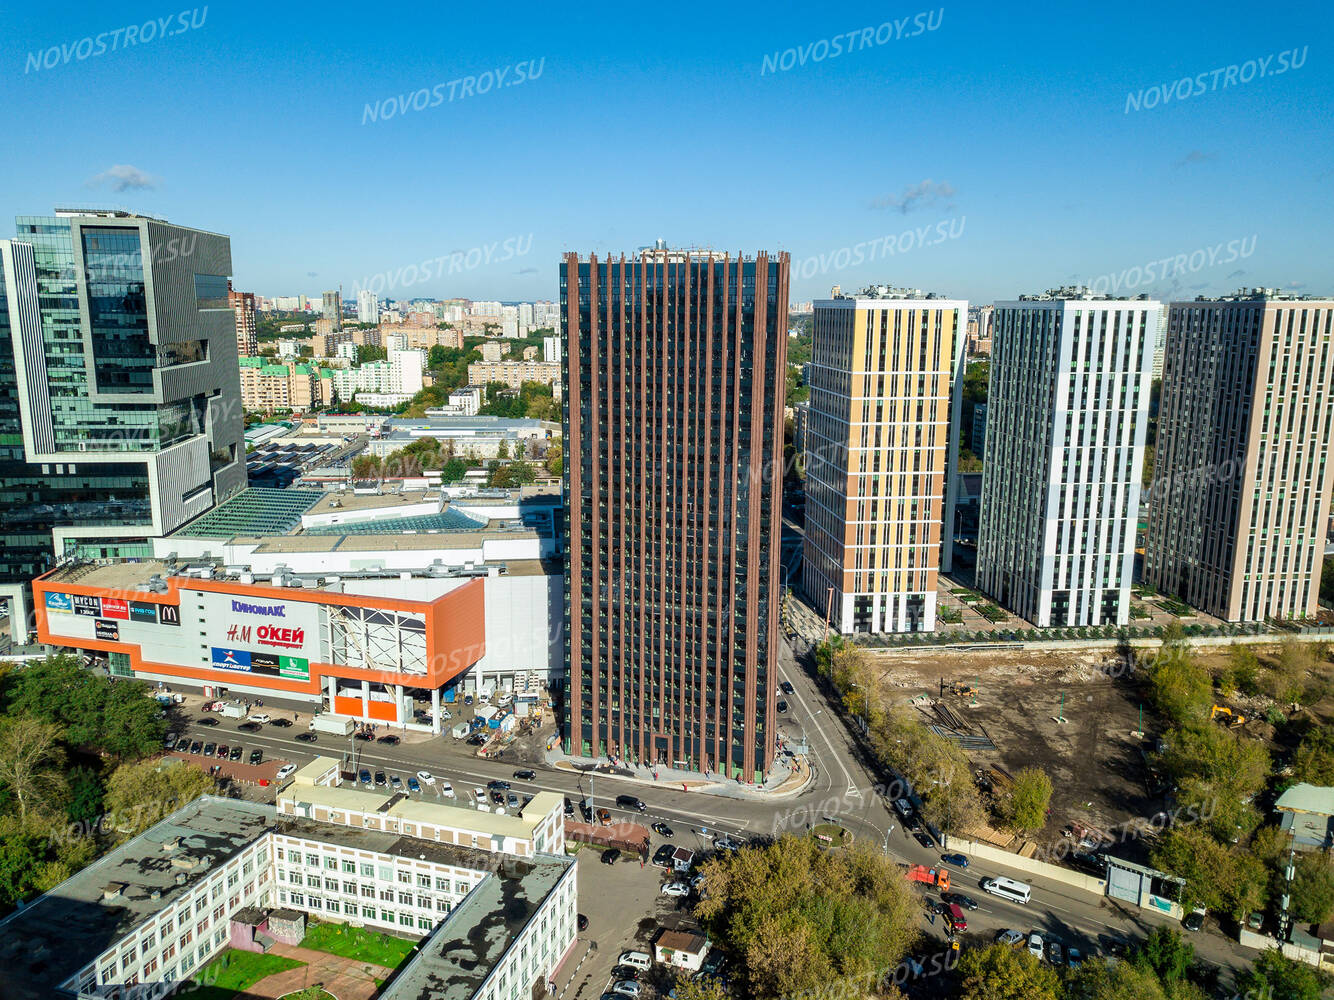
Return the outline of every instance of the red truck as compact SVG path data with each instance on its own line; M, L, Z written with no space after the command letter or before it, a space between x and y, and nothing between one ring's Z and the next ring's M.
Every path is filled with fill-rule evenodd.
M928 868L922 865L914 865L907 868L906 875L909 880L924 883L931 886L938 886L941 892L948 892L950 887L949 872L945 869Z

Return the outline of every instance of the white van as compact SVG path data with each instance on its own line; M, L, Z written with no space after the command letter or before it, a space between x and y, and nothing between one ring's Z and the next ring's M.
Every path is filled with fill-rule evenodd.
M626 951L621 954L618 960L618 964L623 965L645 971L651 967L651 957L648 953L640 951Z
M980 883L981 888L990 894L1019 903L1026 904L1031 899L1031 887L1026 884L1007 878L998 876L994 878L985 878Z

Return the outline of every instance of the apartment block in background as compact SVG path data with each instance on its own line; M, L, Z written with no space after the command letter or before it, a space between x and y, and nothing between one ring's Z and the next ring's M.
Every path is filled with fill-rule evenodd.
M228 286L228 301L234 312L235 317L237 357L250 357L258 354L257 328L255 294L248 292L240 292L233 290L229 279Z
M341 293L335 290L324 292L322 298L322 319L329 321L331 331L342 330L342 306Z
M565 383L564 430L569 543L566 560L568 682L562 710L564 748L577 757L613 757L762 781L775 755L780 589L779 571L789 255L744 257L706 251L668 250L661 244L632 258L563 257L560 274Z
M1334 464L1330 461L1331 385L1334 369L1331 345L1334 299L1300 298L1264 288L1225 297L1174 303L1170 307L1145 558L1145 581L1214 616L1232 621L1302 618L1315 612L1326 538Z
M246 479L234 312L229 302L230 243L227 237L120 211L58 210L51 217L18 217L16 239L0 241L0 596L9 599L12 621L26 621L29 583L63 557L116 558L148 556L150 539L168 533L244 487Z
M815 302L811 363L806 367L811 396L803 436L806 465L806 520L803 588L815 607L828 611L832 625L842 633L919 632L935 629L937 580L942 550L942 526L953 524L950 487L957 458L956 384L962 373L962 342L968 303L882 286Z
M975 585L1002 606L1040 627L1128 624L1155 338L1161 304L1148 299L1118 300L1100 298L1081 288L1066 288L995 305Z

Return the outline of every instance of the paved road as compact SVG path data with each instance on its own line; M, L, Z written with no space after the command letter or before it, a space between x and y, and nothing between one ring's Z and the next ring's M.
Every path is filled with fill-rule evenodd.
M785 642L782 647L780 676L794 685L794 693L784 696L791 707L779 725L790 740L804 736L809 746L813 779L799 795L779 800L728 797L685 792L673 786L628 783L600 775L593 783L596 805L645 823L661 820L673 827L677 843L704 848L718 831L752 837L802 831L828 815L899 862L939 864L940 850L924 848L911 837L877 787L876 771L840 715L832 710L815 679L807 642L796 639L800 662ZM969 936L993 937L1001 929L1033 930L1084 948L1142 936L1154 926L1179 926L1176 922L988 861L954 873L955 888L977 899L980 909L969 914ZM219 719L217 727L198 727L196 717L186 728L190 734L245 746L264 748L265 756L305 763L317 755L355 754L358 767L380 768L405 778L422 769L451 780L461 802L472 788L495 778L510 778L520 761L478 759L464 743L445 736L424 742L387 746L320 734L315 745L296 741L310 715L310 705L285 705L266 699L264 711L297 710L302 721L288 730L267 726L257 735L237 732L238 720ZM1224 984L1255 955L1209 929L1189 937L1201 958L1222 968ZM538 767L538 780L515 785L553 791L576 799L589 793L588 778L571 772ZM1033 886L1033 899L1025 906L984 894L977 886L981 876L1002 874L1019 879ZM614 796L632 791L649 805L646 814L616 808ZM425 797L439 794L426 786Z

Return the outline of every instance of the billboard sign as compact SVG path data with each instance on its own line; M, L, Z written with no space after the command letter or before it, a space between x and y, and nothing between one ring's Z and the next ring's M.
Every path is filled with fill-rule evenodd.
M207 592L198 595L203 606L201 616L210 646L299 657L318 659L321 616L321 607L318 603L303 601L277 601L263 597L251 598L225 593Z
M61 593L45 592L45 606L48 613L60 613L69 614L73 612L73 604L70 595Z
M178 605L158 604L157 608L158 620L160 624L180 627L180 610Z
M135 622L149 624L156 624L158 620L157 604L135 601L129 601L128 605L129 619Z
M126 600L117 598L105 597L101 599L102 617L129 620L129 606Z
M119 626L118 622L99 619L95 621L95 638L99 640L119 641Z
M279 675L284 678L305 681L309 681L309 659L285 655L279 655Z
M102 617L101 610L101 602L98 597L86 595L72 595L72 601L75 615Z
M249 672L251 668L251 655L248 651L228 648L211 647L211 665L217 669Z

